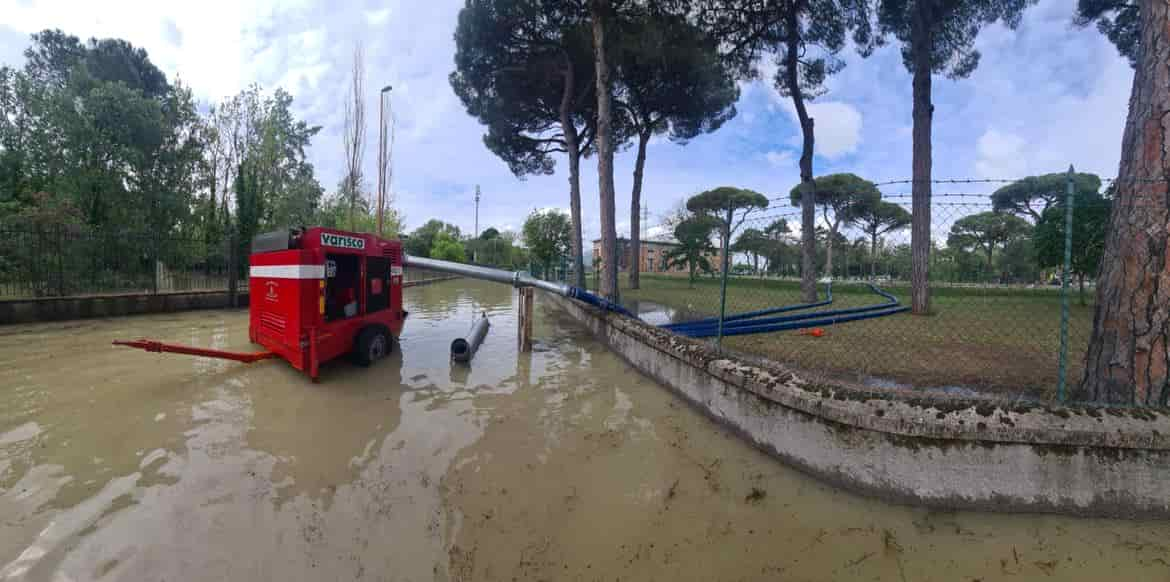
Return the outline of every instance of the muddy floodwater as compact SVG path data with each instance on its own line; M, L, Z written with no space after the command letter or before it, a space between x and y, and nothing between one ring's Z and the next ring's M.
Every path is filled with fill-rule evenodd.
M570 319L538 300L534 352L517 353L513 290L488 283L458 280L406 290L408 321L399 350L369 370L343 363L327 366L318 385L279 361L242 364L113 348L110 340L142 336L230 349L249 349L245 311L212 311L0 328L0 580L892 580L1170 580L1170 523L936 511L888 504L836 490L774 461L709 420L605 350ZM469 369L448 363L448 344L485 310L494 325Z

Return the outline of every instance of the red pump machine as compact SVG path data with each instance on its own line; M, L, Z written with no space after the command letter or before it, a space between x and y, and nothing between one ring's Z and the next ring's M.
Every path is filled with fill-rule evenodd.
M282 358L314 379L318 377L320 364L351 353L359 364L366 365L385 356L401 333L407 313L402 309L403 255L401 242L370 235L317 227L299 231L280 231L259 235L254 239L249 272L250 339L268 350L263 352L243 353L168 344L152 340L118 341L113 343L157 352L180 353L249 362L276 357Z

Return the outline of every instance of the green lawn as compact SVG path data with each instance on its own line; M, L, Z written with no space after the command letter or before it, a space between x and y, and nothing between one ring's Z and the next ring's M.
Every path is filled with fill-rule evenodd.
M790 331L729 337L724 340L728 348L760 355L812 372L821 372L851 380L876 377L920 387L957 386L1012 395L1030 395L1050 399L1055 393L1058 364L1060 301L1058 289L935 287L932 297L932 316L914 316L909 313L830 326L820 339ZM622 289L622 301L647 300L699 314L717 315L719 307L719 280L706 277L690 288L685 278L643 275L641 290ZM727 314L801 302L798 282L733 278L728 285ZM1074 293L1071 311L1069 373L1070 383L1079 381L1092 318L1092 306L1080 306ZM868 305L884 300L859 283L837 283L834 287L834 303L819 310ZM908 306L908 287L894 284L884 288Z

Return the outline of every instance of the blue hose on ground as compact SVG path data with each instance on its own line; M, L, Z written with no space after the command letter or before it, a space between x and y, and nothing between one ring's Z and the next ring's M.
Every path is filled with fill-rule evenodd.
M896 297L874 285L867 283L871 290L885 298L886 302L867 306L760 319L751 319L760 315L788 312L826 305L832 303L831 284L827 292L827 299L819 302L781 307L737 314L724 319L723 335L728 336L801 329L842 323L887 316L908 311L909 307L899 305ZM706 318L698 320L665 325L661 327L677 334L697 338L710 337L718 334L718 318ZM641 318L619 304L607 300L581 288L570 287L565 295L606 311L611 311L636 319Z
M898 304L897 298L872 284L868 284L871 290L885 298L886 302L867 306L760 319L739 319L729 322L725 319L722 335L736 335L788 330L827 325L877 317L903 312L907 309ZM670 331L689 337L711 337L718 334L718 319L712 321L708 318L694 322L682 322L673 326Z
M826 299L821 301L752 311L732 315L724 317L724 324L735 321L761 316L814 308L828 305L833 303L832 282L826 284ZM718 317L709 317L700 319L661 325L662 329L675 330L679 328L705 324L718 325Z
M831 316L826 318L787 322L756 326L739 326L728 329L724 327L723 336L728 336L802 329L813 327L833 325L848 322L887 316L907 311L911 308L907 306L898 306L893 308L882 310L869 311L861 313ZM690 337L710 337L716 335L718 331L712 330L699 333L679 333Z
M599 308L605 311L611 311L636 319L640 318L619 304L607 300L578 287L570 287L567 296L581 301Z
M884 310L897 306L897 303L882 303L878 304L837 310L807 313L784 317L768 318L749 320L743 320L724 324L724 331L746 327L754 328L767 325L810 320L817 320L832 316L842 316ZM677 328L670 330L681 335L686 335L692 337L706 337L710 335L716 335L718 327L716 323L707 325Z

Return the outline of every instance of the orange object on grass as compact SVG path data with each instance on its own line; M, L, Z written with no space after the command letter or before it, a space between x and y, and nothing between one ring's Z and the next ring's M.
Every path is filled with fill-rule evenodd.
M799 335L806 335L819 338L825 336L825 329L818 327L814 328L799 331Z

